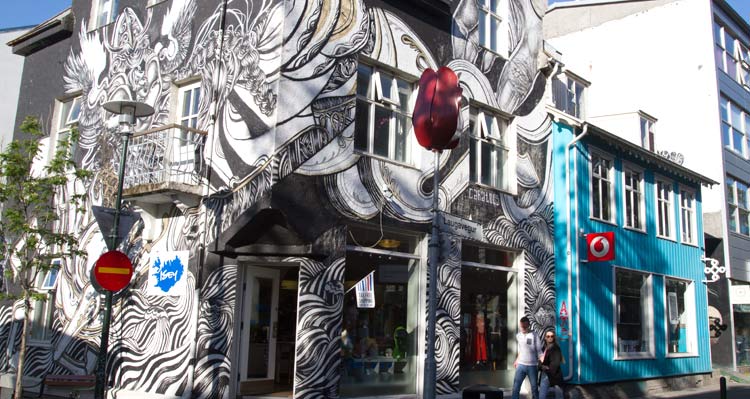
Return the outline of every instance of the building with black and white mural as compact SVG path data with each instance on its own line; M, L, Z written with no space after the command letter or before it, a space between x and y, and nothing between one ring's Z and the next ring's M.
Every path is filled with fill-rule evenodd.
M555 326L555 299L550 120L540 101L546 84L541 25L546 6L545 0L333 0L329 1L229 0L74 0L72 8L11 43L15 52L26 56L18 116L40 115L49 131L49 149L76 124L81 134L75 150L76 162L95 173L88 183L68 189L88 192L88 206L114 206L121 142L113 116L102 110L106 101L127 99L149 103L157 112L138 121L128 151L124 183L126 207L141 216L119 248L130 256L136 271L129 287L115 296L107 373L110 396L224 398L240 396L324 397L421 396L425 348L427 257L433 191L439 189L440 207L448 223L465 229L443 234L438 272L437 393L450 394L475 383L511 387L518 318L527 315L538 334ZM24 373L37 380L48 374L89 374L94 371L101 330L101 298L90 278L93 263L106 248L104 235L90 212L67 224L89 256L60 260L56 281L43 281L51 301L34 308L34 333ZM463 90L460 146L439 156L440 187L433 187L434 155L418 146L411 130L411 113L422 70L447 65L458 74ZM0 368L12 372L17 333L9 305L2 312Z

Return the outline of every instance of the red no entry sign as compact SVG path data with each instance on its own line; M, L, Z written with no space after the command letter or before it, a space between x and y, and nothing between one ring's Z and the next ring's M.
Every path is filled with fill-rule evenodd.
M94 265L94 276L98 284L104 289L115 292L124 288L129 284L133 271L132 264L127 255L119 251L110 251L101 255Z

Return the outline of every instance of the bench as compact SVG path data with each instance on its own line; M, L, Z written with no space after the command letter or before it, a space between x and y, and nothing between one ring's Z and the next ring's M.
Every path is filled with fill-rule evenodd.
M39 397L42 397L45 387L71 388L70 397L73 398L78 398L80 395L80 391L89 390L94 390L96 379L94 375L57 375L49 374L44 377L39 393Z

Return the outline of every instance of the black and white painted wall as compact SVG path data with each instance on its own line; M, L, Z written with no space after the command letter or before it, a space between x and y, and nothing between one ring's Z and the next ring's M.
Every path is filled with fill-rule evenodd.
M146 101L156 109L155 115L137 121L136 132L175 123L176 85L198 81L201 91L195 128L207 132L203 157L205 195L197 201L153 206L131 201L130 206L144 214L123 246L137 268L131 287L116 296L108 371L114 389L195 398L228 398L233 391L233 380L238 264L228 242L240 240L246 226L262 209L275 208L287 216L290 228L302 241L314 244L318 236L334 226L355 222L387 225L422 233L431 221L433 154L414 146L408 148L413 164L406 166L356 149L357 70L361 62L418 79L424 69L448 65L459 74L465 97L508 117L513 133L510 190L499 190L472 183L469 139L440 156L440 209L482 223L485 243L519 251L524 256L523 307L539 332L553 327L555 315L550 122L540 102L544 87L541 22L547 3L543 0L500 0L503 23L496 52L482 46L481 0L435 2L370 0L236 0L222 1L170 0L146 7L145 1L120 1L115 22L94 30L88 1L74 0L75 33L67 42L70 50L62 60L58 44L29 56L24 79L29 86L37 74L57 82L53 93L30 91L21 98L18 115L39 114L51 119L53 99L80 95L78 162L96 173L87 186L70 188L88 192L89 205L112 206L117 180L119 138L108 127L102 103L115 99ZM68 259L63 264L56 292L53 331L49 344L30 350L27 375L91 373L101 332L100 298L88 277L94 261L105 249L103 236L90 213L70 225L89 257ZM329 256L343 251L344 239L338 248L320 258L288 256L300 264L295 387L295 397L337 397L344 259ZM440 294L438 389L442 394L458 391L458 346L460 283L460 244L454 237L445 248L438 285ZM160 251L190 251L186 295L175 297L146 295L149 257ZM9 321L0 332L0 343L12 346L16 332ZM469 106L462 111L460 127L466 137L470 134ZM11 368L9 356L0 351L0 367ZM11 308L5 308L0 317L11 320Z

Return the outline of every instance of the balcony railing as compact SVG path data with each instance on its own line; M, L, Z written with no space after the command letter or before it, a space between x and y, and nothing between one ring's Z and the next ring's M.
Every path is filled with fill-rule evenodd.
M123 185L125 197L137 198L146 202L159 203L169 201L169 193L182 193L200 196L206 170L204 162L204 148L206 136L206 132L175 124L171 124L136 134L131 139L127 156L126 171Z

